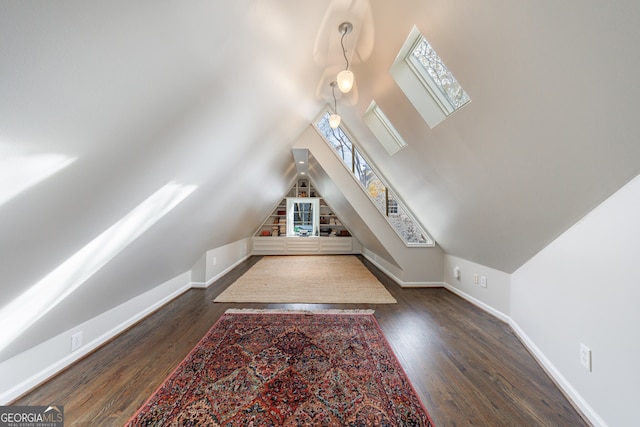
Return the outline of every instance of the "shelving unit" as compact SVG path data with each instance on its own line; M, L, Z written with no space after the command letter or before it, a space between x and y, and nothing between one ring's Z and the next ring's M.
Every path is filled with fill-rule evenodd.
M285 196L272 211L254 234L253 242L254 253L261 254L335 253L357 253L356 245L347 228L340 219L324 201L308 179L301 178L297 180ZM287 201L291 198L317 198L319 203L319 217L316 221L317 226L315 231L305 236L287 236Z
M268 217L255 234L255 236L265 237L280 236L286 236L286 222L287 218L286 211L286 197L278 205Z
M319 235L327 237L348 237L350 234L342 222L332 211L330 207L323 203L321 198L320 205L320 216Z
M318 192L307 179L299 179L291 188L285 197L265 220L253 236L258 237L283 237L287 235L287 198L292 197L319 197ZM319 236L326 237L349 237L350 233L339 218L334 214L329 206L328 206L320 196L320 211Z

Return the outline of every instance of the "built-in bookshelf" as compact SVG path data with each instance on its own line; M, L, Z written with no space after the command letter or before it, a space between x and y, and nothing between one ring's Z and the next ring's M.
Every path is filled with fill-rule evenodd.
M261 225L253 236L258 237L303 237L296 233L292 227L287 228L287 222L288 218L293 218L293 215L288 215L288 199L301 198L317 199L319 212L317 223L309 230L304 235L304 237L347 237L351 236L347 228L341 220L325 202L309 180L304 178L297 180L287 193Z

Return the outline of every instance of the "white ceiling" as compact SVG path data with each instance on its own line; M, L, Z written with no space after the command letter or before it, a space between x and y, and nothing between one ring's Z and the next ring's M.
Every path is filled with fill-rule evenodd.
M357 87L339 100L338 107L345 123L369 157L446 253L511 273L640 171L640 151L635 124L640 87L635 81L640 72L640 59L633 47L640 38L640 4L632 0L604 3L594 0L549 1L353 0L114 1L63 1L1 1L0 6L0 145L29 154L62 154L76 159L70 165L0 206L0 300L9 302L169 181L199 186L193 194L50 313L45 325L33 329L7 353L17 351L117 305L190 268L205 251L250 236L296 175L290 148L330 99L329 81L343 66L337 24L348 19L356 28L347 40ZM418 25L473 101L432 130L425 124L389 75L389 68L412 26ZM373 98L410 145L390 158L359 119Z

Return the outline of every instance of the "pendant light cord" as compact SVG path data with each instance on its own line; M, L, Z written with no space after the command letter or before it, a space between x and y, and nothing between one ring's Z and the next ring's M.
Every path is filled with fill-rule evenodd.
M346 62L346 66L345 70L348 70L349 66L349 61L346 54L346 50L344 44L344 39L348 32L348 28L345 27L344 31L341 38L341 46L343 51L343 55Z

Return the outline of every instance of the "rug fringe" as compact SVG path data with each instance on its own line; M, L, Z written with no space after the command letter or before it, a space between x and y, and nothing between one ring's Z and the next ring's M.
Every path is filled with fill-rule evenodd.
M247 314L258 313L265 314L263 313L274 314L306 314L310 315L319 314L374 314L376 310L370 309L328 309L308 310L286 309L238 309L230 308L225 311L225 313L238 313Z

